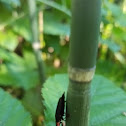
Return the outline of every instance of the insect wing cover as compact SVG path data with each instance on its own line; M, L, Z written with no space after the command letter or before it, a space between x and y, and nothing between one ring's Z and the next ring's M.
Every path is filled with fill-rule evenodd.
M63 120L64 113L65 103L65 91L63 94L59 99L56 110L55 116L56 122L56 126L59 126L60 122L61 124L61 120ZM57 125L57 124L58 124L58 125Z

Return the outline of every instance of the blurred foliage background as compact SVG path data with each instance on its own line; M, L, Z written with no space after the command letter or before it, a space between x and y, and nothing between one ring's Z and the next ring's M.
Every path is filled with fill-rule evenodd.
M28 12L28 6L26 0L0 0L0 49L0 87L1 87L10 93L15 97L21 100L26 107L32 114L36 125L40 125L43 118L41 114L41 96L37 93L40 88L39 84L39 80L37 67L34 54L32 49L31 40L31 34L29 17ZM115 84L126 90L126 0L102 0L102 13L100 29L100 33L98 51L97 62L97 66L96 73L105 76L111 80L115 82ZM71 0L37 0L38 22L40 35L39 35L41 46L41 57L44 61L46 72L47 77L54 74L59 73L66 73L69 57L70 30L71 14L70 10L71 6ZM37 100L33 103L33 99ZM35 103L38 102L37 106ZM31 107L31 103L33 106Z

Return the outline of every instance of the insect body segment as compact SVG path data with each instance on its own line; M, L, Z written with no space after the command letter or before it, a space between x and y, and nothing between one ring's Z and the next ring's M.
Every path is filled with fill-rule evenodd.
M61 121L65 120L63 118L65 114L64 115L65 101L65 93L63 93L63 94L59 99L56 110L55 116L56 122L56 126L60 126L61 123L63 126L63 122Z
M58 122L57 121L56 126L60 126L60 122Z

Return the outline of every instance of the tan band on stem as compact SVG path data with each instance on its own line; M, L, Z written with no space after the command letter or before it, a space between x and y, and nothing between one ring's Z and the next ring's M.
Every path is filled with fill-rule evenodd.
M33 42L32 46L33 46L34 49L40 49L40 43L38 42Z
M92 68L87 69L75 68L69 65L68 69L69 77L71 80L79 82L90 82L93 78L95 71L96 66L95 66Z

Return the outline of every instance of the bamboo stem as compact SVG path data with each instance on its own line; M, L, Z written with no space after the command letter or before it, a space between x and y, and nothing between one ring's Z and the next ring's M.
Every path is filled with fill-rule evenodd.
M45 80L45 72L42 59L40 48L39 36L38 27L37 13L36 8L36 1L34 0L28 0L28 4L30 19L31 24L32 38L32 45L36 59L37 65L38 65L38 69L40 81L41 84L43 84Z
M73 0L72 3L72 19L71 36L70 53L69 74L69 85L67 95L66 111L67 116L66 121L66 126L89 126L89 121L90 105L90 101L91 95L90 97L91 83L95 70L97 52L98 42L99 30L100 22L101 2L100 0Z

